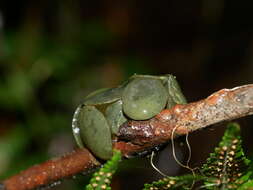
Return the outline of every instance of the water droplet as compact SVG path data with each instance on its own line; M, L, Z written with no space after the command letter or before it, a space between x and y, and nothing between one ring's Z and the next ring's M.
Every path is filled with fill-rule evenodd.
M75 126L73 130L75 134L79 134L80 130L80 128L76 127Z
M78 106L74 113L72 122L72 126L74 126L76 124L78 115L79 115L81 108L81 106Z

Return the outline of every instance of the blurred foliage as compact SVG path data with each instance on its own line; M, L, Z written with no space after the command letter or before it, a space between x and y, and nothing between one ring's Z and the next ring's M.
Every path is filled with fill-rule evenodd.
M16 31L2 31L1 35L0 78L0 108L1 112L0 121L0 177L1 179L14 174L34 164L36 164L54 156L61 155L72 150L75 147L72 135L71 126L72 115L75 108L89 92L104 86L114 86L118 84L127 76L133 72L145 72L144 61L137 57L133 56L111 56L105 53L116 38L112 33L107 30L103 23L97 20L92 20L81 25L79 33L68 33L53 37L40 30L40 27L32 20L28 19L21 28ZM61 188L68 187L66 184Z

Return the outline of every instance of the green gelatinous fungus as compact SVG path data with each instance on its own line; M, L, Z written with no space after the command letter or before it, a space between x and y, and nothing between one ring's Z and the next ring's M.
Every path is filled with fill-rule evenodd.
M149 119L156 115L167 106L171 107L177 103L185 103L185 99L181 92L176 80L174 76L170 75L157 76L147 75L134 75L121 85L115 88L108 88L100 89L90 94L85 98L83 103L76 110L72 122L72 128L75 139L79 147L84 147L84 143L97 157L104 159L108 159L111 151L112 137L116 136L120 126L129 119L130 120L144 120ZM107 150L103 155L102 150ZM102 147L109 145L109 148ZM111 135L108 134L110 130ZM101 132L97 131L101 130ZM176 92L169 92L174 91Z
M80 131L81 137L86 146L97 156L103 159L108 159L111 157L112 153L112 149L111 132L110 128L103 114L97 109L93 106L84 106L78 115L78 125L80 129Z
M111 185L111 180L113 175L116 171L118 167L119 162L121 161L121 156L122 158L121 152L117 150L115 150L114 149L112 158L105 163L103 167L98 170L100 171L95 172L92 177L89 184L86 186L86 190L111 190L110 183Z
M157 79L141 78L136 78L131 81L125 88L123 92L122 100L123 102L123 110L126 115L130 118L136 120L145 120L150 118L154 116L162 110L165 106L167 102L168 93L167 92L161 81Z
M119 88L102 89L100 89L92 93L86 97L84 101L84 105L97 105L111 103L120 99L121 99L123 88L121 87L117 87Z
M105 94L107 92L111 90L111 88L102 88L97 90L96 90L93 92L92 92L85 97L84 102L86 101L89 102L87 101L92 101L92 102L96 101L97 100L93 100L93 101L92 100L93 98L97 98L98 95L98 97L102 95L100 94Z
M122 106L122 101L120 100L116 101L118 102L113 103L107 107L106 112L105 110L105 115L107 119L108 123L111 128L111 132L114 134L117 134L119 128L123 123L127 121L126 117L123 115Z
M176 104L186 104L187 102L187 101L181 90L181 89L177 81L175 76L171 75L166 75L166 80L164 80L165 86L168 91L169 95L169 99L168 101L167 108L170 108Z

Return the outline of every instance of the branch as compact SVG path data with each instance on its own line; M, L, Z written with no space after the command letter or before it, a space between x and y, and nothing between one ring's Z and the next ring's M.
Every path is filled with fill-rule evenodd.
M166 109L150 120L142 121L129 121L121 126L116 141L113 146L122 152L125 157L130 157L134 154L144 152L162 144L166 142L172 138L172 132L174 128L175 136L183 135L205 127L222 121L235 119L244 116L253 114L253 84L249 84L231 89L223 89L211 95L205 99L196 102L183 105L177 105L170 109ZM77 150L59 158L47 161L41 164L33 166L30 168L20 173L5 180L0 185L0 190L27 190L46 185L53 182L73 175L82 172L87 172L90 170L100 166L100 164L92 154L86 149L77 149Z

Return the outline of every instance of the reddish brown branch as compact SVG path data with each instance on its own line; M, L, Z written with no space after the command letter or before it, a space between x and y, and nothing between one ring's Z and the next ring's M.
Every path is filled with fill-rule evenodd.
M178 105L168 110L164 110L154 118L146 121L130 121L122 126L121 127L118 135L119 139L113 146L121 151L127 157L132 154L144 151L152 147L163 143L167 141L171 138L172 131L175 127L175 134L176 136L185 134L224 120L229 120L253 114L253 85L247 85L231 89L224 89L217 92L205 99L200 101L184 105ZM11 190L26 190L38 187L81 172L87 171L100 165L98 161L94 158L88 150L84 149L79 149L74 152L60 158L48 161L39 165L34 166L22 172L3 181L3 188L0 184L0 189Z
M73 175L82 171L85 171L100 165L99 163L92 155L87 149L79 149L75 151L59 158L50 160L38 165L33 166L30 168L18 174L7 179L3 183L6 190L23 190L32 189L36 187L48 184L60 179L66 177Z

